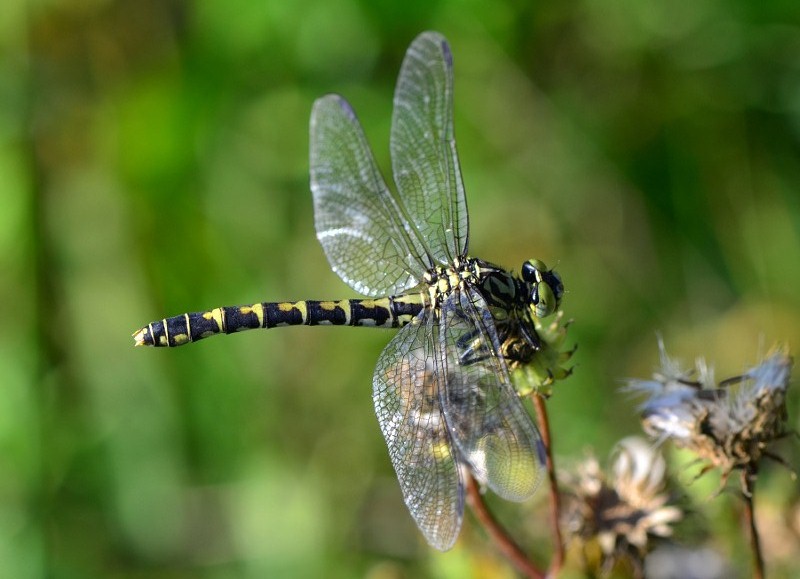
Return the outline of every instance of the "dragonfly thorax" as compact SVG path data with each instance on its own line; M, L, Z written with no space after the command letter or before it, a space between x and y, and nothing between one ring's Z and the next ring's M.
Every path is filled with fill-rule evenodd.
M463 289L465 283L479 284L481 276L481 261L470 257L463 260L456 258L451 265L434 267L425 272L423 279L427 285L428 297L433 305L439 304L443 299L447 297L456 289Z

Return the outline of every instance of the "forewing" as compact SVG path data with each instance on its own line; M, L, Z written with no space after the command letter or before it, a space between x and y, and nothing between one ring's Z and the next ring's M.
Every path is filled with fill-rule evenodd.
M398 204L389 191L381 175L354 111L345 99L337 95L327 95L314 102L310 123L310 169L317 236L334 271L356 291L369 296L396 295L418 284L427 268L428 259L422 260L425 251L416 233L403 221Z
M453 258L466 256L468 241L468 217L465 194L456 148L453 124L453 63L450 48L445 38L438 33L426 32L417 37L407 51L400 73L395 93L391 137L391 152L394 178L398 188L400 200L414 225L428 243L434 259L440 264L452 263Z
M409 511L430 545L441 550L448 550L457 538L462 521L464 492L455 453L439 403L441 378L434 350L436 346L436 325L432 318L422 315L402 328L380 355L373 379L373 398L378 419Z
M442 408L460 456L468 463L475 477L506 500L521 501L531 497L538 485L544 459L543 448L538 430L513 388L505 362L499 354L500 348L495 324L483 298L476 289L468 287L463 291L456 291L443 302L441 309L439 348L447 378L442 393Z

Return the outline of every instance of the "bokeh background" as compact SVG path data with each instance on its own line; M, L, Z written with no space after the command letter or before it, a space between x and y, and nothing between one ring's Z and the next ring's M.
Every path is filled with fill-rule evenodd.
M0 11L0 577L455 577L514 576L469 515L458 547L443 556L426 548L405 509L371 405L371 377L375 361L392 332L337 328L297 328L219 338L177 350L134 349L129 333L153 319L208 307L272 299L339 298L354 295L330 270L315 238L308 180L308 116L314 99L330 91L344 94L357 109L381 165L387 169L392 90L406 46L423 29L437 29L449 37L455 57L456 129L471 214L471 253L512 268L535 256L558 268L566 282L575 371L549 402L558 462L568 466L590 450L605 458L619 438L639 432L635 401L619 390L622 378L648 376L658 361L657 333L672 353L690 363L699 355L714 363L720 377L742 372L775 342L800 345L800 10L794 1L700 0L529 2L519 1L229 0L3 0ZM798 485L784 468L768 466L762 473L757 501L768 565L778 578L798 573ZM749 561L733 492L708 500L719 479L712 475L689 488L699 505L687 524L687 544L705 546L747 577ZM542 498L524 506L492 503L539 560L548 560L549 542ZM787 442L776 450L790 462L800 464L797 442ZM798 428L798 392L790 392L790 426Z

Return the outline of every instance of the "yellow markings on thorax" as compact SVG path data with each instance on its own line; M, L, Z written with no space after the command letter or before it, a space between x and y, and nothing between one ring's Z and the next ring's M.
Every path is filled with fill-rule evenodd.
M456 268L441 268L424 274L423 279L428 285L427 292L427 296L431 303L436 303L437 300L447 295L457 288L463 288L463 283L473 280L478 276L479 272L474 269L460 269Z
M435 304L437 300L437 296L439 295L439 290L438 292L437 286L432 284L433 285L428 286L428 303Z
M509 311L506 309L501 307L489 306L489 309L494 319L498 321L506 321L509 317Z

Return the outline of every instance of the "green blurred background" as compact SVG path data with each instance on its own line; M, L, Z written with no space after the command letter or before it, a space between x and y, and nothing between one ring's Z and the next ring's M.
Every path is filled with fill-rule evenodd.
M557 458L563 465L580 458L588 447L604 458L620 437L639 432L634 400L618 391L621 378L647 376L658 362L656 334L662 333L669 352L689 362L702 354L715 363L720 377L741 372L776 342L800 344L800 10L793 0L754 3L747 0L526 2L522 1L228 0L4 0L0 5L0 500L0 577L472 577L513 575L469 515L458 547L444 556L427 549L406 511L371 406L371 375L389 331L296 328L216 339L178 350L135 350L129 333L151 320L189 310L263 300L352 297L353 293L330 270L315 238L307 161L309 112L314 99L328 92L344 93L357 110L381 165L387 169L392 90L405 48L422 29L437 29L449 37L455 57L456 129L471 212L471 253L515 268L532 256L557 266L569 290L563 308L574 321L569 343L579 345L574 375L558 387L550 403ZM798 571L798 488L785 469L769 467L763 472L757 501L768 566L787 577ZM749 564L731 493L709 502L716 480L689 488L700 498L694 533L737 567ZM550 557L542 497L528 505L493 504L540 560ZM779 453L798 466L798 444L784 444ZM797 393L790 393L790 426L797 426Z

